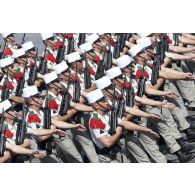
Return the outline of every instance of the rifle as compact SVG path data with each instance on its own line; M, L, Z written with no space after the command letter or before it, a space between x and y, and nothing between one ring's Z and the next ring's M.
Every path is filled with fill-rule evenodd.
M86 55L86 51L85 53L85 61L84 76L84 81L85 89L86 89L90 88L92 83L91 82L90 71L88 69L89 66Z
M162 47L162 43L158 44L156 47L156 52L157 50L155 57L154 55L154 60L152 70L151 80L151 84L154 85L156 84L159 77L159 72L161 69L161 64L163 60L164 63L164 59L162 54L161 51L163 52L164 52L164 48L163 51L162 51L163 45Z
M125 108L125 100L123 96L124 96L124 87L122 90L121 96L122 94L122 96L118 103L117 110L117 117L121 119L123 115Z
M2 92L1 97L1 101L3 101L7 99L9 99L9 97L10 91L8 87L7 87L9 79L8 78L8 71L9 71L7 68L7 75L6 79L5 83L6 81L5 85L2 86Z
M127 34L126 33L122 33L121 35L120 33L120 51L122 51L125 45L126 39Z
M25 99L24 101L22 111L22 119L19 119L18 122L16 133L16 145L20 145L24 143L24 141L27 129L26 119L28 111L28 108L26 104Z
M41 57L39 68L39 72L44 75L47 71L47 65L46 56L46 52L47 46L45 46L44 53L43 57Z
M62 46L60 46L60 48L58 50L56 58L56 62L57 64L61 63L64 58L65 52L65 46L64 48L65 40L65 34L63 38Z
M36 67L38 56L38 49L36 49L36 54L34 64L34 66L30 67L29 76L29 78L27 82L29 86L30 86L34 85L35 81L37 78L37 65Z
M18 82L16 89L15 96L22 96L22 91L24 87L25 83L25 73L27 64L27 60L26 58L25 66L23 72L23 76L22 77Z
M68 38L68 43L67 54L73 53L74 51L74 37L70 37L72 38Z
M106 46L104 46L103 55L102 59L98 65L97 70L95 75L95 79L97 80L103 77L104 76L105 66L105 60L106 62L105 57L106 53L105 55L106 50Z
M117 112L117 109L115 109L116 97L116 93L115 84L114 87L114 96L112 100L112 105L110 118L109 122L110 126L109 134L114 135L115 133L115 131L118 125L118 121L117 114L118 116ZM119 143L117 143L119 142L115 143L115 145L111 146L110 151L110 155L114 157L115 157L116 154L119 149L121 156L122 163L123 161L123 157L121 153L121 147ZM118 110L120 110L120 114L122 113L121 111L125 110L122 107ZM117 107L119 108L118 105Z
M69 107L69 101L68 97L69 93L70 81L70 74L71 76L70 71L69 69L69 78L67 88L68 89L64 91L62 97L61 105L60 106L59 115L64 116L62 115L66 114Z
M4 125L4 109L3 109L0 122L0 157L4 156L5 146L6 140L6 136L5 136L3 127Z
M86 37L85 33L79 33L78 41L79 39L78 46L79 46L85 43L85 39Z
M43 109L43 115L44 123L43 127L46 129L50 129L51 123L51 109L49 108L48 101L48 88L47 91L45 103L45 107ZM48 155L52 154L52 150L51 139L50 137L47 141L46 139L46 150Z
M107 54L107 59L105 69L106 70L110 69L112 66L112 54L111 47L111 43L109 43L109 48ZM110 36L110 41L111 39L111 34Z
M138 85L138 89L137 96L142 97L145 93L145 84L146 78L145 80L144 73L145 65L143 65L142 70L142 74L139 78Z
M132 86L132 79L133 81L132 77L133 77L132 73L132 69L131 68L130 81L130 86L129 87L125 87L126 93L126 106L131 107L135 106L134 105L134 90Z
M115 109L116 99L116 88L114 84L114 95L112 101L112 105L110 118L109 122L110 128L110 132L108 132L112 135L116 134L115 133L115 132L117 125L117 110Z
M22 45L24 42L24 38L25 40L26 33L23 33L23 35L22 40L20 45Z
M180 33L173 33L173 39L175 42L174 46L179 46L179 35L178 34Z
M118 34L117 36L117 40L115 45L114 46L113 57L114 59L118 59L120 56L120 47L119 40L120 38Z
M71 101L76 102L78 103L80 98L80 91L81 89L80 84L78 78L78 77L77 62L76 60L76 79L73 83L73 100Z

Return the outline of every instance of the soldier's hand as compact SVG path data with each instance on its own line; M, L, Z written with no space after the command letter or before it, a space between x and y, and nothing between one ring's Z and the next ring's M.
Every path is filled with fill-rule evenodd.
M56 131L56 126L55 125L51 125L50 128L51 130Z
M143 133L153 137L156 138L160 138L159 134L146 127L144 127Z
M172 109L176 107L175 104L171 103L166 100L162 101L162 102L161 106L165 108Z
M80 124L75 124L75 129L76 129L80 131L85 131L86 130L85 126L84 126Z
M66 136L66 132L62 130L58 129L56 129L56 133L54 134L58 134L62 137Z
M195 80L195 75L191 73L184 73L185 79L183 80Z
M150 114L149 118L155 121L159 121L163 119L159 116L155 114L151 113L148 114Z
M46 151L33 151L32 154L33 157L38 158L44 158L46 155Z
M118 126L115 131L117 132L115 133L122 134L122 128Z
M180 96L173 91L165 91L164 93L166 97L168 97L178 99L179 97Z

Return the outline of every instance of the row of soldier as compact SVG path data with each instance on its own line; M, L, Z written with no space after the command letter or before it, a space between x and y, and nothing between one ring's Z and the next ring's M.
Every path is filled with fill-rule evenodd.
M26 161L51 155L55 156L58 162L147 162L167 162L165 154L158 145L163 142L169 152L176 155L180 162L188 162L194 158L195 140L195 131L193 127L193 118L189 117L188 110L195 110L195 89L194 82L195 78L193 69L195 56L195 35L191 34L167 33L99 33L90 34L80 33L75 34L67 33L45 33L40 35L46 48L41 56L32 41L25 42L25 33L21 45L14 40L14 33L2 33L5 42L2 50L0 64L1 87L0 94L1 99L0 104L1 123L0 128L0 162L16 162L20 159Z

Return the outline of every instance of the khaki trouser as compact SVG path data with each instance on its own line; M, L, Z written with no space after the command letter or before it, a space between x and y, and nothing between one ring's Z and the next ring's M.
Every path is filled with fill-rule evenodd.
M181 95L186 101L189 107L195 107L195 86L194 81L176 80L178 81L175 81L177 86L179 89ZM183 61L181 61L181 66L179 66L175 63L172 63L172 65L173 69L174 69L181 72L190 72L190 71L187 66L185 62Z
M178 99L170 98L166 98L168 101L176 105L176 107L172 109L170 109L170 111L174 119L177 123L178 127L180 131L188 129L190 126L189 122L186 119L186 118L188 115L187 109L186 108L180 95L178 90L177 89L175 85L172 81L166 81L165 85L164 86L164 90L166 91L171 90L178 94L180 97Z
M171 153L173 153L177 151L181 148L177 142L176 139L178 139L182 137L181 133L179 132L172 116L169 110L170 109L154 107L150 106L146 106L146 110L151 113L156 114L162 118L164 120L157 122L150 120L150 123L154 125L153 126L157 128L158 132L160 133L168 147L169 147Z
M78 142L82 148L85 154L91 163L98 163L99 161L99 159L97 153L96 153L94 145L88 133L86 132L88 131L80 131L72 129L71 131L72 135L74 138L74 140Z
M98 154L99 159L101 163L130 163L130 161L127 157L126 152L126 145L125 140L126 139L122 138L121 139L116 142L118 143L116 143L118 147L117 146L116 154L114 156L107 154Z
M126 132L125 135L126 146L127 154L128 157L132 163L150 163L150 159L149 158L143 149L140 142L139 141L136 135L132 132Z
M138 137L140 142L146 151L153 160L158 163L165 163L167 162L166 158L159 150L159 146L157 144L157 140L154 138L150 136L143 133L138 133ZM142 116L142 120L141 120L143 124L143 126L147 126L147 119L143 117Z
M60 153L60 156L59 156L63 162L76 163L82 163L83 161L81 155L78 151L74 143L70 134L70 131L68 129L67 133L69 133L69 135L67 135L63 138L59 138L58 136L54 135L53 137L59 153Z

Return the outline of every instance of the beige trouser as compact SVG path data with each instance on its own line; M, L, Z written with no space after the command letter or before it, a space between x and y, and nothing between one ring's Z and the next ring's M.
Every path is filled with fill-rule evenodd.
M99 161L99 159L94 146L89 136L86 131L83 132L75 130L68 130L67 133L68 135L64 136L66 137L62 139L55 139L55 142L60 149L61 149L63 153L67 158L68 162L83 162L82 157L80 153L74 143L73 139L77 141L81 146L85 153L91 163L98 163Z
M165 142L169 148L171 153L173 153L177 151L181 148L177 142L176 139L178 139L182 137L181 133L178 131L177 126L173 118L171 113L170 113L169 109L163 108L154 107L150 106L146 106L146 110L151 113L156 114L162 118L163 120L157 122L150 120L150 123L154 125L151 127L156 127L156 128L163 138Z
M155 162L160 163L165 163L167 162L166 158L159 150L159 146L157 144L157 140L154 138L150 136L143 133L138 133L138 137L140 142L149 155ZM142 116L141 122L142 120L143 126L147 126L147 119L143 117Z
M74 138L74 140L78 142L82 148L85 154L89 160L89 162L94 163L98 163L99 161L99 159L97 153L96 153L94 145L88 133L86 132L88 131L80 131L72 129L71 131L72 135Z
M179 89L181 95L186 101L189 107L195 107L195 86L194 81L176 80L178 81L175 81L177 86ZM180 72L190 72L190 71L187 66L185 62L183 61L181 61L181 66L179 66L175 63L172 63L172 65L173 69L174 69Z
M127 154L128 157L132 163L150 163L150 160L148 156L143 149L142 146L137 137L132 131L132 133L130 132L126 132L125 135L126 146Z
M81 155L78 151L74 143L70 134L71 134L69 129L67 132L68 136L67 134L64 138L59 138L58 136L54 135L54 140L57 147L57 149L60 154L60 156L59 156L63 162L74 163L82 163L83 161Z
M179 95L179 97L178 99L170 98L166 98L168 101L176 105L176 107L172 109L170 109L171 114L172 114L174 119L177 123L178 127L180 131L188 129L190 126L189 122L186 119L186 118L188 115L188 113L183 101L175 85L172 81L166 81L165 85L164 86L164 90L166 91L171 90L175 92L175 93Z

